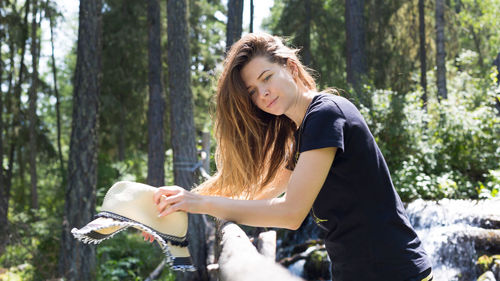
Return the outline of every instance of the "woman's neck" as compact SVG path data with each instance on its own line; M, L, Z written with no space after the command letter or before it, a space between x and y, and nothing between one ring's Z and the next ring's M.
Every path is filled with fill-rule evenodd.
M288 117L293 120L296 125L297 129L300 127L305 116L307 109L313 98L315 96L319 94L315 91L307 89L303 91L299 91L293 104L285 114Z

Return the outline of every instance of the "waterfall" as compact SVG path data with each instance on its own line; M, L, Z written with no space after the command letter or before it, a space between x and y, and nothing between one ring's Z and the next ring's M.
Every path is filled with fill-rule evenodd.
M498 224L500 216L500 198L496 199L478 201L470 200L452 200L444 199L437 202L431 201L417 200L407 205L407 211L412 224L422 241L424 248L430 256L433 265L434 281L463 281L476 280L480 273L476 264L478 256L477 247L477 237L491 229L499 228Z

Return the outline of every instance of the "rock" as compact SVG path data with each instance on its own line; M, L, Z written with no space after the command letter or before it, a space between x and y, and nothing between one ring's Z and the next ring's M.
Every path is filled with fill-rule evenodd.
M479 257L477 261L477 265L478 265L481 272L484 272L489 270L493 262L493 257L490 257L486 255L482 255L484 256Z
M324 250L316 250L311 252L309 256L308 256L304 265L304 277L310 280L325 280L330 279L330 263L327 252Z
M484 273L476 280L479 281L496 281L496 279L493 273L494 272L488 271Z
M499 259L495 259L492 268L491 266L491 271L492 271L497 280L500 280L500 257Z

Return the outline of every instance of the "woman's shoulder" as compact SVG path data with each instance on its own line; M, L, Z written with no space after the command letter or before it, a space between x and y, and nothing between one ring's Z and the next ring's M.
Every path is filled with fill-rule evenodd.
M329 93L321 92L314 96L309 109L309 113L318 114L326 114L330 113L343 114L342 108L346 104L351 104L351 102L345 98L341 96Z

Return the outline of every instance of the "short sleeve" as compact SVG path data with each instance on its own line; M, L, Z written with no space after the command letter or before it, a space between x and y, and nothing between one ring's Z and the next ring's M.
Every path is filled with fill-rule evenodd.
M321 100L316 104L314 104L305 118L302 133L300 137L299 152L301 152L328 147L336 147L344 152L344 133L346 122L345 117L338 105L333 100Z

